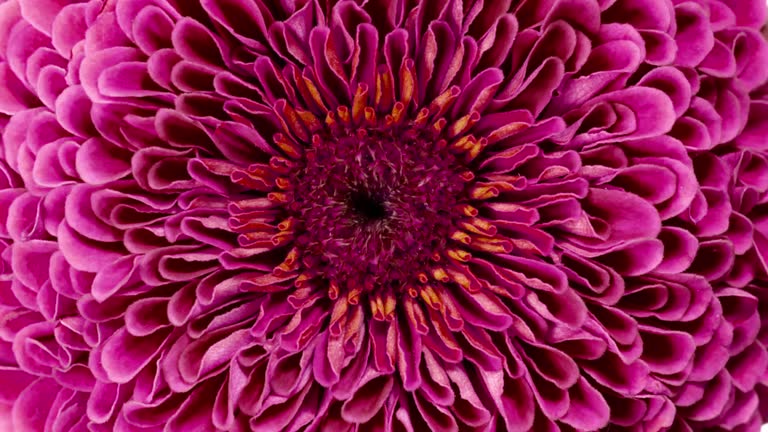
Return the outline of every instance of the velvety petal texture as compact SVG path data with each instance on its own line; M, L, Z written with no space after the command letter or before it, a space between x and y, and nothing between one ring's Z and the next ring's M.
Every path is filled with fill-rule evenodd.
M0 430L27 432L466 431L757 431L768 415L768 227L768 48L763 0L0 0Z

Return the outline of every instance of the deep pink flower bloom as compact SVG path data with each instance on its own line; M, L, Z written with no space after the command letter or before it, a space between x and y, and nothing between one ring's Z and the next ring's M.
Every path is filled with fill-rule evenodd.
M763 0L0 0L0 430L21 432L122 431L405 431L710 430L755 431L768 416L768 232L768 44L761 33L767 14Z

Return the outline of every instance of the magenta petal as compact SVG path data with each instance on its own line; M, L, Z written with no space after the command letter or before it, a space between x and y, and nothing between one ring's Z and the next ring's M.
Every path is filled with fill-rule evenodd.
M92 199L96 189L85 185L78 185L73 188L67 198L65 206L65 218L71 228L82 236L86 236L90 239L102 242L114 242L120 240L121 233L113 227L109 225L96 214L93 208Z
M109 97L137 97L158 95L165 93L155 85L149 73L147 64L143 62L135 61L133 62L124 62L107 68L100 73L97 83L98 90L101 95Z
M33 97L20 81L8 67L7 63L0 63L0 113L7 114L15 114L33 105Z
M705 71L713 76L720 77L730 77L734 75L737 67L736 60L733 55L725 44L716 40L713 49L702 62L699 66L701 70Z
M14 427L14 431L25 432L37 432L43 430L47 420L51 414L49 410L55 399L58 394L56 390L57 386L54 380L46 378L40 378L23 391L13 405L12 416L12 422Z
M660 239L664 246L664 255L660 264L656 267L656 271L663 273L678 273L688 268L694 260L698 246L698 242L695 236L686 230L674 227L664 227L660 235Z
M688 108L693 93L691 87L684 74L678 69L670 67L662 67L651 71L640 80L639 84L660 89L669 95L672 100L677 116L681 116Z
M172 36L173 44L179 54L183 57L194 62L203 64L207 66L214 67L224 63L219 43L213 37L210 31L199 23L189 18L185 18L177 22L174 27Z
M630 276L635 276L644 274L653 270L662 262L664 253L664 245L658 240L648 240L629 243L620 249L615 250L607 254L600 258L601 262L607 263L618 272L623 275Z
M529 429L533 422L534 413L533 406L534 400L530 389L525 381L520 379L503 379L503 394L498 395L499 397L496 403L500 404L501 414L507 427L507 431L525 431Z
M73 183L72 179L74 160L78 147L73 141L59 143L50 143L42 147L39 152L32 169L32 177L37 184L44 187L53 187L62 186Z
M649 366L652 371L665 374L671 374L679 372L685 368L692 360L695 349L694 343L691 337L685 333L667 331L641 326L640 331L644 344L643 358Z
M34 375L31 375L26 372L19 370L14 370L2 369L0 372L0 376L2 376L4 385L2 389L0 389L0 400L4 404L11 404L18 399L20 394L28 387L34 383L37 379Z
M10 201L10 205L7 208L7 220L5 224L5 229L9 237L19 242L37 238L44 227L44 221L41 217L42 208L40 199L28 193L19 195L13 193L5 196L6 203Z
M75 268L79 270L94 272L99 271L102 267L112 263L122 255L109 249L109 247L101 243L97 243L89 239L83 237L66 224L61 224L59 228L59 245L62 252L69 263Z
M125 315L125 327L127 332L134 336L140 337L149 335L163 327L170 325L167 315L168 298L147 298L138 301L129 306Z
M120 329L105 342L100 353L101 362L111 381L120 384L128 382L134 378L153 358L165 342L169 332L165 331L160 331L146 337L138 337L132 336L124 329Z
M612 242L625 242L632 239L653 238L658 234L661 228L661 223L657 211L646 201L641 199L636 195L630 193L601 189L591 189L588 198L590 214L605 221L608 231L608 239ZM646 221L643 225L637 224L638 220Z
M640 362L629 364L624 363L619 357L614 354L608 354L601 359L592 362L583 368L598 382L603 385L608 386L621 394L630 395L636 394L644 388L648 379L648 366Z
M57 382L64 387L67 388L84 392L89 392L93 389L95 382L94 376L88 367L82 364L77 364L66 370L54 373L54 376Z
M415 402L420 415L431 430L439 430L449 432L458 432L458 426L454 417L444 408L437 405L430 404L417 395L415 398Z
M597 97L591 102L610 102L626 106L634 115L634 129L628 133L628 137L636 139L660 135L667 132L672 128L675 116L673 103L667 95L656 89L637 87L618 91Z
M578 379L578 368L575 362L568 356L562 352L549 347L532 345L526 348L526 356L530 358L533 369L537 371L539 375L556 385L558 388L567 389L574 385Z
M768 367L768 355L764 346L758 342L756 342L745 350L740 354L731 360L729 367L729 371L733 379L734 386L745 392L748 392L755 387L756 383L760 378L759 371L764 370Z
M747 26L758 28L765 23L768 12L768 6L758 0L748 0L744 1L732 0L724 0L723 3L727 5L735 14L737 24Z
M281 430L290 423L294 416L299 410L306 394L310 391L311 385L307 385L302 391L283 403L278 402L272 405L272 409L263 411L257 416L250 419L249 424L253 430Z
M712 380L705 384L704 397L694 405L687 410L687 416L692 419L701 421L710 420L718 416L724 409L728 401L731 390L731 380L730 376L726 371L722 371Z
M211 18L219 23L230 31L233 35L247 44L251 44L257 41L263 41L267 30L263 13L255 3L246 3L230 0L202 0L202 6L210 14ZM303 30L308 31L305 27Z
M768 144L765 139L766 134L768 134L768 122L763 121L768 115L768 102L754 101L750 106L749 119L744 131L737 139L740 145L757 150L764 150Z
M569 390L570 402L570 406L568 411L562 419L562 421L578 430L597 430L607 425L610 417L610 409L603 396L591 385L582 377L581 377L574 387Z
M365 423L373 417L385 402L393 385L393 381L392 376L383 375L369 380L363 384L359 386L354 395L343 404L341 413L344 419L353 423Z
M40 288L48 278L48 267L52 254L58 249L54 243L40 240L35 240L27 242L15 244L12 253L12 265L15 273L21 282L33 288Z
M706 12L700 7L693 3L687 3L676 6L675 10L678 23L678 29L675 39L678 45L678 52L674 63L684 66L696 66L703 60L713 47L715 43L712 32L708 27L708 20Z
M650 64L658 65L662 66L667 65L673 62L676 56L677 46L674 38L665 32L654 30L645 30L640 32L646 46L646 62Z
M173 27L173 20L162 9L158 7L149 6L142 9L133 20L131 28L137 45L147 54L151 54L163 48L170 48L171 44L170 40Z
M35 0L19 0L22 15L25 19L39 30L50 35L52 25L56 17L60 12L68 3L66 0L44 0L42 3Z
M193 391L189 398L179 405L178 410L169 420L165 427L168 432L182 432L190 430L212 430L213 428L211 413L212 409L211 404L203 402L211 397L210 391L213 390L214 383L208 382L207 385Z
M93 282L92 293L94 297L99 301L103 301L129 283L138 281L137 263L138 261L138 256L125 256L100 269Z
M233 356L242 349L242 346L247 344L252 338L247 330L239 330L219 340L210 337L199 339L186 347L180 359L179 368L182 377L189 382L193 383L217 370L230 361Z
M120 47L118 46L100 51L94 55L86 58L80 67L79 73L83 88L91 100L95 102L101 102L101 97L99 91L98 81L101 74L106 68L124 62L134 61L141 58L141 54L138 50L127 47Z
M87 183L96 185L110 182L121 178L130 172L130 164L127 152L116 147L107 141L99 138L91 138L83 143L78 150L76 158L76 168L80 178Z
M64 129L72 133L82 137L87 137L92 136L96 132L90 117L91 103L81 86L71 86L60 94L56 101L56 105L57 119Z
M80 3L65 6L55 17L52 23L52 45L63 57L68 58L72 55L72 51L75 45L84 38L85 33L87 26L85 14L87 10L87 5Z

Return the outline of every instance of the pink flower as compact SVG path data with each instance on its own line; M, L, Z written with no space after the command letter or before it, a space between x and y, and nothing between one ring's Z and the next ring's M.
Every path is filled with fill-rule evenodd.
M372 0L362 1L280 0L0 0L0 429L18 431L390 431L757 430L766 415L768 356L763 321L768 301L768 45L760 32L767 15L763 0Z

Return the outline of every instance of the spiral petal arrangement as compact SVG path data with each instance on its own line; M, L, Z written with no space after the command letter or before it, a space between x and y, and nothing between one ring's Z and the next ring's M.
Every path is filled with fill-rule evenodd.
M0 429L24 432L117 431L408 431L754 431L768 415L768 166L768 44L760 31L767 19L764 0L0 0Z

